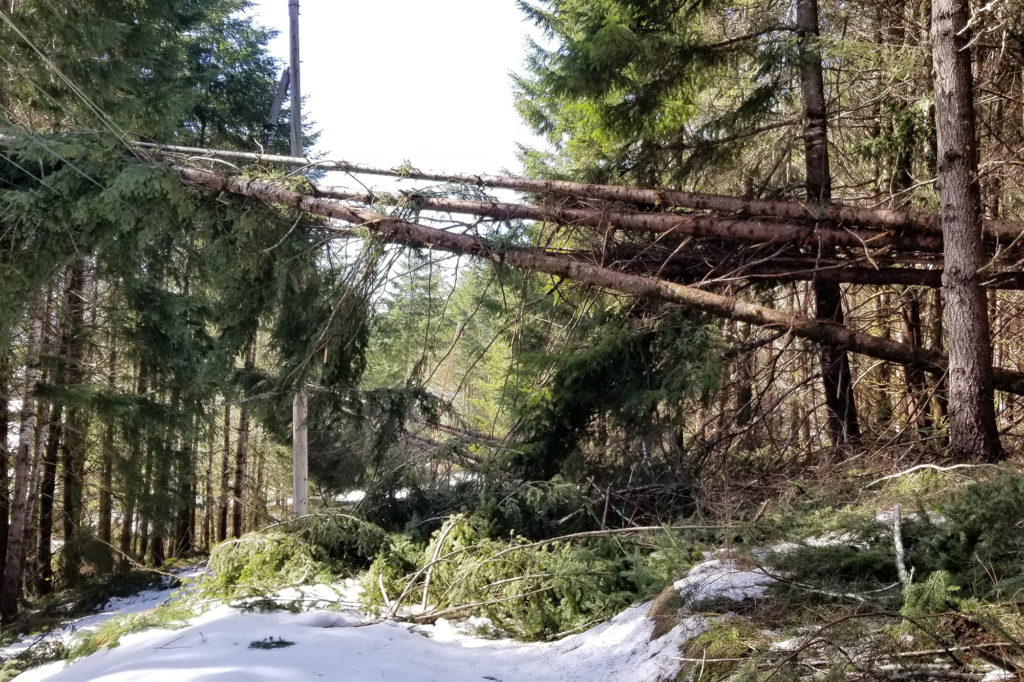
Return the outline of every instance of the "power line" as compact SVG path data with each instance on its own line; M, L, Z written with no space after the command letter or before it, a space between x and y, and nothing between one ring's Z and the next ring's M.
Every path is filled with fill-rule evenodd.
M57 76L97 117L100 121L118 140L122 144L130 150L132 149L125 132L97 105L38 47L33 43L31 39L18 28L6 12L0 9L0 19L8 25L40 58L45 66Z

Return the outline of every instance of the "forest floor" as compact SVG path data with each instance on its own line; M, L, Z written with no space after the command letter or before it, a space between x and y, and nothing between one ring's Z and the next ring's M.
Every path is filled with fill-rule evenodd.
M475 618L456 625L442 619L431 625L375 621L358 610L358 581L348 580L338 584L309 587L278 593L283 602L305 601L310 608L298 613L285 610L249 611L224 604L212 608L177 630L160 628L125 635L115 648L103 649L69 664L59 660L21 674L16 680L104 681L151 680L382 680L532 682L572 680L653 680L673 677L681 664L676 659L681 644L702 630L701 620L685 621L658 639L650 640L655 621L648 618L649 604L637 605L589 631L551 643L523 643L505 639L489 639L472 633ZM76 621L55 637L70 637L94 627L121 608L127 613L154 606L173 597L172 590L141 593L137 599L116 600L94 616ZM8 648L10 654L34 640Z
M508 632L482 616L448 620L436 616L480 612L480 596L497 585L521 591L488 603L526 603L541 590L521 585L540 569L529 558L547 560L545 578L589 578L610 566L591 553L584 563L549 561L584 551L561 543L481 540L465 533L465 519L458 514L433 534L431 544L406 555L422 558L398 574L383 573L380 560L358 578L341 578L309 558L311 528L286 534L280 527L217 546L207 569L183 575L181 589L166 586L111 600L100 610L5 648L0 680L24 670L17 680L335 680L543 682L582 680L719 682L906 680L993 682L1024 677L1024 473L1014 466L963 471L920 471L856 485L844 501L841 489L802 493L747 522L721 525L719 531L646 530L642 543L663 548L669 539L684 551L642 557L632 534L613 537L636 563L667 557L671 578L654 601L634 596L600 612L567 637L554 628L526 643L507 638ZM513 557L516 561L483 579L488 583L451 609L423 604ZM599 594L551 591L541 604L550 616L569 602L592 605ZM351 540L369 527L343 514ZM532 610L504 612L505 624L523 623ZM367 613L384 596L382 618ZM427 591L444 579L445 591ZM408 586L395 600L397 586Z

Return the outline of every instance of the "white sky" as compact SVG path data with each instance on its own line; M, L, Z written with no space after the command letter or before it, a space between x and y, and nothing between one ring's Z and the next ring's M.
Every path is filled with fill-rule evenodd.
M536 33L512 0L300 0L301 85L306 101L304 116L313 120L322 134L316 151L332 158L387 167L400 166L406 159L419 169L472 173L519 172L516 142L540 146L516 113L509 72L522 72L529 33ZM281 31L271 47L274 55L287 63L288 0L253 0L253 14L261 24Z

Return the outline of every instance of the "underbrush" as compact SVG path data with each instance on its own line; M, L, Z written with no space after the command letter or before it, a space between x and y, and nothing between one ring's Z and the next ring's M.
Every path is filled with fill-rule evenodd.
M115 644L122 635L147 627L181 625L210 605L227 601L246 608L281 608L281 589L334 581L362 573L363 607L377 616L422 623L473 616L487 616L494 633L526 640L549 640L587 628L661 592L661 608L653 616L662 635L688 613L669 585L706 556L731 561L746 571L760 567L777 579L769 597L698 607L712 627L679 650L685 664L679 679L779 680L793 677L844 680L871 671L873 657L889 666L882 677L907 676L920 668L916 651L939 651L942 667L975 676L981 664L1024 672L1024 475L1008 469L972 471L972 479L923 471L866 488L852 506L829 506L826 500L781 504L755 523L724 523L718 529L590 530L592 510L562 484L531 485L483 499L480 506L421 519L415 532L397 532L350 514L318 514L282 523L215 547L206 574L189 595L152 611L112 621L68 651L35 651L33 657L80 655ZM902 506L900 542L910 581L900 582L893 505ZM778 649L775 645L788 638L796 644Z
M100 574L87 577L76 587L55 592L36 601L30 609L25 609L20 612L18 621L3 630L1 643L9 644L27 635L39 637L60 626L63 622L91 613L99 606L113 598L130 596L144 590L165 587L167 577L151 571L134 570L116 574ZM0 682L12 679L26 670L51 662L68 658L72 652L62 642L46 642L42 641L0 663Z
M367 519L384 527L404 534L414 541L428 542L432 534L453 514L467 514L489 537L496 538L515 535L535 540L600 528L600 522L593 508L593 501L583 494L577 485L556 478L550 481L530 481L509 485L477 485L462 483L446 489L428 490L413 487L402 500L391 497L376 498L372 496L359 505Z
M301 518L224 542L214 548L209 559L207 575L201 582L201 592L210 597L233 598L259 597L285 587L330 582L338 575L349 575L370 565L387 544L396 540L379 526L350 515L340 514L319 514Z
M825 586L830 584L875 589L898 582L893 524L894 504L901 504L901 538L905 551L903 562L918 582L941 570L949 576L950 584L973 598L1016 602L1024 592L1024 475L1008 470L999 470L972 481L946 479L944 487L938 489L934 472L925 472L898 482L857 506L844 509L818 509L777 524L786 528L798 545L771 553L769 563L794 579Z
M954 675L980 675L978 665L1000 668L1014 675L1024 674L1024 620L1020 606L1024 601L1024 475L1009 468L973 470L971 478L928 470L892 480L878 490L863 494L858 504L838 509L826 507L784 510L759 530L786 531L773 537L775 549L754 558L780 579L773 602L785 605L785 612L754 620L763 628L788 627L801 634L811 653L831 667L817 667L814 676L842 679L872 670L884 677L915 676L930 665ZM777 678L778 666L760 661L758 671L747 668L740 679ZM943 659L926 665L915 650ZM901 523L898 535L894 529L898 503ZM901 581L899 571L900 561L907 572Z
M458 514L445 521L425 544L405 534L387 533L378 526L349 515L322 515L304 518L220 544L211 554L207 576L200 582L198 594L206 598L236 600L240 605L273 601L273 594L287 587L327 583L368 568L363 580L363 605L372 614L428 622L440 617L487 616L498 630L507 635L528 640L548 639L584 628L611 617L630 604L656 594L702 556L695 543L680 534L664 532L611 535L607 537L571 536L532 542L521 535L492 536L494 525L481 515ZM412 614L405 608L419 605L419 613Z
M442 617L485 615L505 634L525 640L548 639L583 629L612 616L633 603L654 595L701 557L699 550L685 539L670 533L628 535L529 542L526 538L496 539L488 536L484 527L471 517L456 516L440 528L424 548L401 543L378 556L363 581L363 605L372 613L394 615L401 606L417 605L425 612L415 618L422 621Z
M153 628L176 629L186 626L189 620L202 612L208 604L196 599L191 595L179 595L166 603L149 610L113 618L102 625L96 630L79 637L73 645L68 649L66 658L73 659L89 655L100 649L117 646L123 636L136 632Z

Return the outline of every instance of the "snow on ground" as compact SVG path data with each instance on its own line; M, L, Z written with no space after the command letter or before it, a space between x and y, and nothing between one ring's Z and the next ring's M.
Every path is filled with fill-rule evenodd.
M705 629L701 617L687 618L664 637L649 643L653 622L646 617L648 604L631 607L612 620L589 631L552 643L523 644L506 640L486 640L467 635L443 620L432 626L414 626L389 622L361 626L359 613L329 611L248 613L223 605L205 613L180 630L153 630L125 636L117 648L102 650L65 668L61 662L27 672L15 679L24 682L36 680L113 682L170 679L208 682L234 680L333 680L442 681L552 682L568 680L613 680L644 682L672 677L678 669L679 645ZM295 644L269 649L251 647L253 643L281 640Z
M298 614L286 611L248 612L222 604L192 620L187 627L177 630L155 629L124 636L117 647L103 650L67 665L61 661L28 671L15 679L24 682L39 680L118 682L173 679L182 681L273 680L334 680L548 682L572 680L613 680L646 682L673 677L678 670L680 645L707 629L701 616L687 617L667 635L650 642L654 622L646 616L651 604L636 605L591 630L550 643L528 643L480 638L468 633L465 626L439 619L436 624L419 626L389 622L371 622L357 608L357 582L349 580L337 585L285 590L277 596L280 601L300 600L313 609ZM153 606L163 599L142 595L131 607ZM270 649L251 646L260 642L280 645ZM283 647L278 640L294 643ZM332 603L332 611L320 608Z
M673 584L688 606L713 599L723 598L735 601L741 601L763 597L771 584L778 582L760 569L742 569L730 560L714 559L696 565L691 569L686 577Z
M654 622L647 616L651 603L633 606L593 629L550 643L529 643L481 638L469 633L474 623L454 624L442 619L431 625L371 621L358 609L356 580L329 585L288 589L276 595L281 602L301 602L308 610L296 614L289 611L250 612L224 605L214 607L178 630L154 629L125 636L115 648L105 649L72 663L57 662L27 672L15 679L24 682L47 680L70 682L186 681L207 682L235 680L356 680L473 682L559 682L575 680L614 680L624 682L650 682L673 677L679 671L679 647L708 628L705 619L695 615L685 617L666 635L651 642ZM716 559L696 565L675 586L689 603L717 598L740 601L764 596L773 579L760 571L742 569L728 559ZM142 594L133 601L111 604L136 611L153 606L168 597L162 593ZM83 619L73 624L78 631L101 621ZM109 618L109 608L91 619Z
M171 598L179 588L171 586L170 578L164 580L164 587L142 591L130 596L112 598L102 605L96 613L69 621L59 628L41 634L28 637L5 647L0 648L0 658L6 659L18 654L38 644L51 642L69 644L80 634L96 630L105 622L116 616L142 612L153 608ZM182 579L195 578L203 569L193 567L174 572Z

